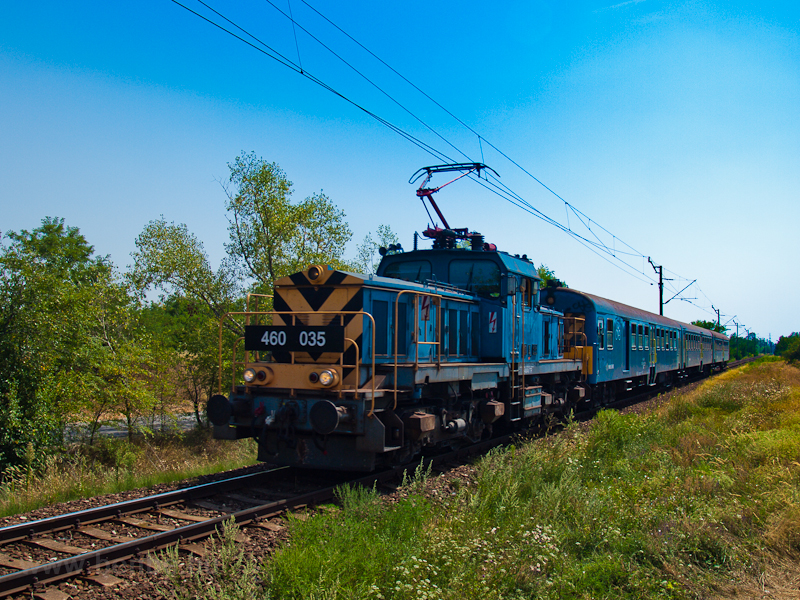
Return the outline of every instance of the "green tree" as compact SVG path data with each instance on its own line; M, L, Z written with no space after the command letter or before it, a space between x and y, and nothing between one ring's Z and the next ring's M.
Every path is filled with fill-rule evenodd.
M163 294L161 302L149 306L145 313L146 329L164 345L164 376L168 378L170 392L191 400L197 424L204 424L201 406L215 388L219 373L218 356L220 325L223 330L223 343L227 348L233 345L232 339L242 335L243 330L235 320L225 318L228 312L244 309L242 284L231 259L225 259L215 272L201 243L184 224L167 223L163 218L149 222L136 241L137 251L132 254L134 262L129 272L130 281L142 296L150 289L159 289Z
M800 333L795 332L788 336L781 336L778 341L775 347L775 354L783 357L790 362L800 361Z
M727 330L725 326L719 325L715 322L711 321L697 320L692 322L692 324L709 330L715 332L722 333L724 334Z
M108 257L93 257L93 249L76 227L66 227L63 219L47 217L34 231L7 232L0 248L0 467L28 460L30 446L37 457L59 445L66 423L81 421L96 425L105 409L127 412L131 424L137 412L151 400L144 382L148 363L146 340L139 339L135 324L136 304L116 275Z
M378 251L381 247L386 248L392 244L397 244L399 239L389 225L382 224L378 226L376 234L377 242L373 237L371 233L366 235L361 244L357 247L356 258L353 265L356 271L362 273L375 273L380 262Z
M242 292L240 281L230 260L225 260L215 272L201 243L188 229L185 224L168 223L162 218L149 222L135 241L137 249L132 255L134 262L127 277L142 296L148 289L157 288L168 296L173 295L194 299L202 303L211 315L217 320L234 307Z
M567 288L568 286L566 283L558 279L555 274L554 271L547 266L543 264L537 268L537 273L541 280L540 286L543 288L547 286L548 282L552 281L559 287L563 287Z
M348 268L342 257L346 246L352 235L343 214L324 193L315 194L296 204L291 203L292 184L278 164L265 161L252 153L237 157L229 166L230 170L229 186L226 186L230 241L226 246L227 251L246 278L254 282L252 290L271 295L275 280L304 269L313 264L331 265L337 268Z
M213 394L218 384L218 322L209 316L208 312L198 300L179 296L170 296L157 303L151 303L143 312L143 324L162 344L162 372L159 376L160 394L165 407L162 411L162 422L169 417L170 397L191 402L197 424L203 426L209 425L203 418L203 402ZM229 334L223 338L226 343L232 344L233 336Z
M780 337L775 347L775 355L783 355L791 347L796 343L794 342L800 341L800 333L795 332L787 336L780 336Z

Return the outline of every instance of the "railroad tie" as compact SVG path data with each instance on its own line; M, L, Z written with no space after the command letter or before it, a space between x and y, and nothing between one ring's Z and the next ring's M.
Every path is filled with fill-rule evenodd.
M90 582L105 588L106 587L111 587L123 582L123 579L117 577L107 573L96 573L98 574L84 576L83 579Z
M119 543L130 541L131 538L125 538L115 535L96 527L89 526L85 526L77 529L78 532L89 537L97 539Z
M180 511L167 509L163 509L158 512L163 515L170 518L181 520L197 522L203 522L209 520L209 517L194 515Z
M0 553L0 566L13 569L22 570L39 566L41 563L16 558Z
M71 597L69 595L56 588L52 588L39 592L35 592L33 595L35 599L42 600L67 600Z
M153 523L140 519L132 517L119 517L115 520L119 522L139 528L163 532L175 529L173 526Z
M61 553L73 555L79 555L91 551L87 549L69 545L56 540L46 539L35 539L33 540L28 540L26 543Z

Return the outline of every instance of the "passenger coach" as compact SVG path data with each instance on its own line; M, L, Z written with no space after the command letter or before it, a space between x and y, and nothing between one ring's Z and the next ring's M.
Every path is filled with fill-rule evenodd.
M671 385L680 379L693 374L706 373L723 368L729 359L728 337L697 326L680 322L617 302L572 289L551 286L542 290L542 304L564 313L566 326L565 343L567 347L585 345L592 349L592 361L586 373L586 380L593 388L593 398L596 404L607 404L619 393L631 390L638 386Z

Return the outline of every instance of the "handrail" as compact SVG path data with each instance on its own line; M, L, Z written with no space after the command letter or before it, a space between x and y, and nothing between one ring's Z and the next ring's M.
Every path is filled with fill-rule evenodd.
M270 294L247 293L246 300L246 308L249 313L250 311L250 301L251 297L258 298L274 298L274 296ZM256 313L258 308L258 301L256 304ZM249 325L249 321L245 324Z
M571 346L578 347L578 345L575 341L575 339L578 335L583 336L584 343L583 346L589 345L585 330L585 324L586 320L585 317L573 317L575 316L568 317L564 316L563 319L566 327L567 322L572 322L573 330L567 333L565 326L564 336L564 340L566 343L564 350L568 350ZM577 331L575 327L579 321L584 322L584 331Z
M414 290L402 290L397 295L395 301L394 336L394 346L393 385L394 404L392 410L396 410L398 399L398 386L397 382L398 370L398 343L399 327L398 322L400 298L403 294L414 294L415 298L414 304L415 308L415 316L413 329L415 339L417 336L417 331L419 319L419 296L428 296L438 301L437 304L440 313L437 318L437 330L436 341L432 342L420 342L416 339L415 346L415 353L414 370L417 371L419 363L419 347L420 343L428 345L437 344L437 365L441 365L441 330L442 316L441 303L442 295Z
M375 319L370 313L363 311L234 311L228 312L221 316L219 323L219 366L218 385L219 393L222 394L222 323L227 317L236 315L248 317L258 315L333 315L337 316L354 315L362 315L370 318L372 325L371 329L372 333L371 338L372 392L371 405L370 410L367 416L371 418L374 414L375 396L375 376L376 372L375 353ZM358 389L359 381L356 381L356 389ZM291 357L294 359L294 352Z
M231 366L232 370L232 381L234 381L236 376L236 368L237 364L236 357L237 348L239 343L244 340L244 337L240 337L234 341L232 362ZM221 392L221 370L220 372L220 394ZM241 364L246 364L246 356L245 361ZM220 352L220 358L221 356L221 350ZM221 368L221 362L220 364L220 370Z
M349 341L355 347L356 353L355 367L356 371L356 384L354 396L357 401L359 394L360 370L359 359L360 357L358 344L353 339L345 337L345 342ZM344 365L344 352L342 352L340 358L340 366L344 369L345 366L351 366L349 365ZM374 385L373 387L373 409L374 407ZM340 389L340 398L342 393ZM373 381L375 376L373 375Z

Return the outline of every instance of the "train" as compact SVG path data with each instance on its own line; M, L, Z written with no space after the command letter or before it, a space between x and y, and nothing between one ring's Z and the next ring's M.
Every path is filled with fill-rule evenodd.
M577 409L603 406L637 390L674 385L682 380L723 369L730 357L727 336L551 282L544 285L529 257L504 253L473 230L451 229L431 197L436 190L423 187L435 172L471 167L473 172L486 166L478 164L426 167L427 177L417 194L431 203L444 224L424 231L433 247L420 249L415 234L413 250L405 251L399 244L380 249L383 256L375 274L358 274L318 264L275 282L271 311L248 310L238 314L245 320L242 350L231 351L234 380L229 395L215 394L206 404L215 439L255 438L259 460L280 465L361 472L410 462L422 454L465 445Z

